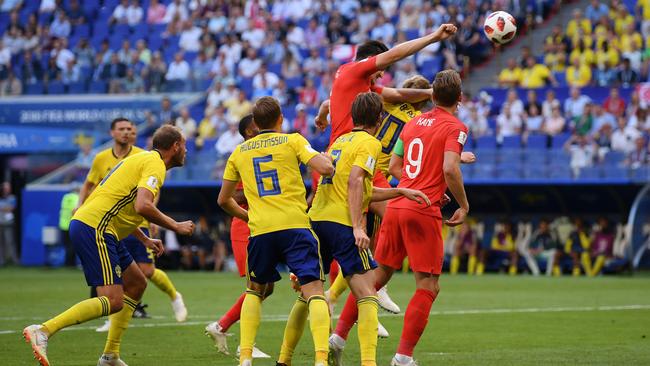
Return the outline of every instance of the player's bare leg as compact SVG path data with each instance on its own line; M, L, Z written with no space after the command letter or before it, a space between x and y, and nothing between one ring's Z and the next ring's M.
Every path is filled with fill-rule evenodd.
M110 320L111 324L109 330L104 351L98 362L98 366L123 366L127 365L119 358L121 339L129 323L136 306L139 302L146 288L147 283L146 278L136 263L132 262L122 274L123 286L107 286L97 287L98 296L107 296L112 306L121 302L120 310L111 312Z
M439 283L439 276L428 273L416 272L414 274L416 282L416 291L409 304L406 311L404 321L404 325L398 349L391 362L391 366L412 366L417 365L413 359L413 351L419 340L427 324L431 307L437 296L440 290Z

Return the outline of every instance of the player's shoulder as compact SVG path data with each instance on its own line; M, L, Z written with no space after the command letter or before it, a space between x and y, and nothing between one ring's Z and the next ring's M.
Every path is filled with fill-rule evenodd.
M137 154L148 151L146 150L134 145L131 150L130 155L134 155Z
M95 160L97 160L97 161L106 159L110 158L115 157L113 152L112 148L108 148L98 152L95 156Z

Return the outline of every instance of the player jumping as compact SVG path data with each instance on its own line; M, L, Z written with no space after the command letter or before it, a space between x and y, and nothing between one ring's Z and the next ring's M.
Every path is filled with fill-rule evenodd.
M259 135L239 145L228 159L218 203L227 213L248 222L251 234L248 246L247 269L248 289L242 305L241 313L240 366L252 366L252 354L254 342L261 319L261 301L272 293L274 283L281 278L275 267L279 263L285 263L298 278L309 310L310 325L315 347L315 366L326 366L328 354L329 314L323 291L324 275L320 256L318 239L310 229L310 223L307 215L306 192L299 167L300 163L305 164L324 176L331 176L334 171L331 157L313 150L307 140L299 134L287 134L281 133L283 119L279 103L273 97L262 97L256 101L253 110L253 118L260 131ZM233 197L239 181L243 182L245 196L249 206L248 211L239 206Z
M195 227L191 221L177 222L157 209L154 201L164 181L166 170L184 165L186 151L185 139L177 127L163 126L153 136L153 151L140 153L121 161L106 175L84 204L74 215L70 225L70 235L82 264L88 286L97 286L98 297L83 300L62 313L40 325L30 325L23 330L23 336L30 343L35 356L42 366L50 366L47 356L47 346L49 338L61 329L111 314L111 324L103 354L98 361L97 366L126 366L119 356L121 338L146 287L146 278L120 240L131 234L135 235L143 245L153 250L156 255L160 255L164 249L161 241L147 237L138 227L143 219L183 235L191 235Z
M406 125L395 148L389 170L400 178L398 187L420 189L434 202L442 201L447 186L460 206L451 218L444 222L449 226L457 226L463 222L469 210L460 169L460 156L467 138L467 129L454 115L461 100L461 79L456 71L447 70L437 74L433 84L433 90L436 107L431 111L418 116ZM443 260L442 217L439 205L423 209L409 200L398 198L389 202L374 257L380 266L374 271L378 287L387 284L395 270L401 268L404 258L408 256L410 265L415 275L417 289L407 308L399 347L391 363L394 366L417 366L412 357L413 350L426 326L431 306L439 291L438 279L441 272ZM357 306L349 297L340 318L336 330L330 339L331 350L339 357L345 345L344 337L357 319Z
M376 266L369 249L370 240L366 232L364 215L371 201L387 200L401 195L418 202L430 204L429 200L422 192L403 188L377 188L372 186L372 180L382 147L381 142L374 137L381 121L381 114L383 109L381 97L377 93L369 92L357 95L352 106L352 114L354 126L351 132L343 135L336 140L329 149L329 154L334 157L336 172L334 176L322 178L309 213L313 228L320 240L324 266L326 270L333 257L340 264L341 271L358 301L359 323L358 329L362 366L376 366L376 356L378 317L377 313L378 307L373 270ZM290 366L293 353L304 327L308 315L304 299L297 300L290 314L285 331L282 347L277 366Z

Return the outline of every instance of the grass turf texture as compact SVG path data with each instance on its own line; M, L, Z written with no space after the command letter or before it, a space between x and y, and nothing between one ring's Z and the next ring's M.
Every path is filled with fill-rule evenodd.
M650 365L650 276L583 278L535 278L524 276L487 275L483 277L445 276L441 280L442 291L433 307L428 326L414 354L421 365ZM183 296L189 311L188 323L181 325L175 323L168 298L150 283L144 300L153 319L134 319L123 340L122 358L131 365L237 365L235 358L218 354L203 332L204 326L225 312L243 289L243 281L232 274L169 272L170 276ZM36 365L28 345L22 340L20 332L25 325L41 322L88 295L82 272L74 270L24 269L0 269L0 365ZM94 365L103 348L106 333L96 333L93 328L103 323L100 319L61 332L50 340L48 352L52 365ZM286 318L295 298L285 275L263 307L263 319L257 339L257 346L275 358L278 354ZM403 315L395 316L380 312L380 320L391 334L391 338L379 340L378 365L388 365L397 345L402 327ZM397 274L389 287L391 295L404 312L414 288L412 276ZM313 365L311 334L307 329L294 357L294 365ZM345 359L347 365L358 365L358 348L355 326L348 342ZM228 341L232 352L237 348L239 327L235 325L230 331L235 334ZM256 365L274 365L275 359L256 360ZM342 299L337 308L337 314L342 306Z

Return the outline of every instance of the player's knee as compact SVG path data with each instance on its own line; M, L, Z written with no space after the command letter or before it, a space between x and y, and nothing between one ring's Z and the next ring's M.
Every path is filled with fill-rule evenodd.
M272 295L274 291L274 287L273 285L269 285L264 291L263 296L265 298L267 298Z
M123 297L121 296L110 296L109 294L110 314L112 314L116 313L122 310L123 306Z
M153 276L155 268L151 265L141 265L140 268L144 276L148 279L149 279Z

